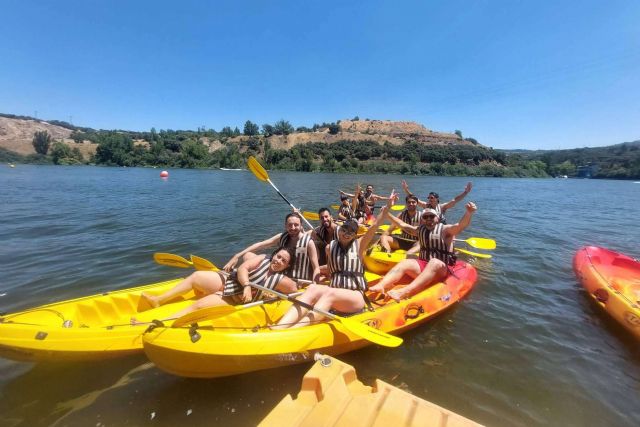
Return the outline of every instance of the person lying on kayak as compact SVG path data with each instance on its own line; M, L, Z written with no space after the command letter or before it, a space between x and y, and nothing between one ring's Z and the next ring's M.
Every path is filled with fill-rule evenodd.
M465 190L450 201L445 203L440 203L439 196L437 192L430 192L428 195L428 201L423 201L418 199L418 204L420 207L432 209L437 212L441 224L446 224L445 214L447 210L452 208L466 196L472 190L472 182L468 182L465 187ZM407 195L412 194L409 189L408 184L402 179L402 185L404 190Z
M390 253L393 250L401 249L406 251L410 250L417 241L417 237L408 233L403 231L402 235L393 235L392 233L397 227L396 225L392 224L388 229L384 231L380 238L380 244L383 250ZM410 225L419 225L420 221L420 213L417 208L418 204L418 197L412 194L410 194L405 197L406 208L396 216L404 222Z
M368 286L364 276L364 269L363 256L377 229L384 219L387 208L385 205L381 211L376 221L362 237L357 238L358 224L354 219L348 220L339 228L337 239L332 241L326 248L330 278L330 286L314 284L310 285L307 289L298 299L319 309L327 311L332 310L342 313L355 313L361 311L365 306L370 304L365 295ZM294 304L272 329L280 329L303 326L321 320L324 316Z
M320 220L320 225L309 232L312 240L316 243L316 247L319 261L319 265L325 265L327 260L325 249L328 244L333 240L337 238L337 234L338 226L335 222L328 208L324 207L319 209L318 213Z
M160 295L150 295L146 293L141 293L141 298L145 299L151 307L157 307L174 298L192 290L200 298L193 304L174 314L169 318L177 318L196 310L219 305L236 305L259 300L263 298L263 292L252 287L248 283L255 283L285 293L291 293L297 291L297 282L287 276L295 258L295 252L289 248L278 248L271 256L261 255L254 255L241 264L237 269L228 274L222 271L196 271L179 283L175 287ZM132 318L130 323L137 324L136 318Z
M477 208L473 202L468 202L466 206L466 212L458 223L447 225L440 224L437 212L433 209L425 209L420 218L425 222L417 226L408 224L398 218L387 214L387 217L404 231L417 237L420 247L418 259L405 259L392 268L375 286L371 287L370 291L384 293L395 285L405 274L414 279L403 289L388 291L388 296L397 301L407 298L414 294L443 279L447 276L449 266L454 265L456 260L453 251L454 237L468 227Z
M348 196L344 195L341 198L341 203L340 207L338 211L338 218L343 221L354 218L355 214L351 206Z
M235 267L239 260L243 261L254 256L256 252L271 247L286 247L292 249L295 254L295 262L292 266L290 275L293 279L314 280L318 278L320 274L317 251L315 243L311 240L311 236L303 230L300 214L293 212L285 216L285 232L279 233L268 239L253 244L233 256L223 269L229 273Z

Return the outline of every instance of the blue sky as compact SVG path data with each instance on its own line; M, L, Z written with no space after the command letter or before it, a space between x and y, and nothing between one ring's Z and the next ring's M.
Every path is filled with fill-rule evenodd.
M0 33L0 112L63 120L94 128L139 130L214 128L242 126L247 119L261 125L284 119L299 127L354 117L416 121L433 130L452 132L457 129L487 146L501 148L547 149L604 146L640 138L640 1L427 1L179 1L47 1L3 0Z

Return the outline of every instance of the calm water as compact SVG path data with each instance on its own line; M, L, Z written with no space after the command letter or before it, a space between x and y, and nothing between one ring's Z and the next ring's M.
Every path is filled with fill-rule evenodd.
M501 179L476 178L469 198L480 206L470 229L461 237L480 236L498 240L493 260L474 260L480 278L476 289L458 307L405 336L405 344L396 350L374 346L341 357L356 367L361 380L381 379L489 426L640 426L640 345L621 328L607 319L592 305L574 277L570 263L575 250L584 244L597 244L640 257L640 184L625 181ZM171 170L169 180L159 179L159 169L20 166L13 169L0 165L0 311L11 311L60 300L179 277L186 271L153 264L151 255L157 251L204 256L221 266L235 251L278 232L288 208L267 183L259 182L250 172ZM256 424L286 393L296 393L309 364L214 380L183 379L160 372L141 356L97 363L31 364L0 360L0 426L81 425L217 425L240 426ZM356 181L373 184L380 195L400 186L401 176L360 176L272 172L272 181L296 204L309 211L337 201L337 188L351 190ZM463 190L466 178L406 177L412 189L422 196L435 189L446 201ZM460 205L447 216L457 220L464 211Z

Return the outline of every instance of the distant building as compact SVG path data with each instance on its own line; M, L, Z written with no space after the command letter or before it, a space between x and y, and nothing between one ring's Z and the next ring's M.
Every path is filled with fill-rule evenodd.
M577 169L577 177L580 178L591 178L596 174L598 170L598 166L597 164L593 164L590 162L586 164L588 165L578 166Z

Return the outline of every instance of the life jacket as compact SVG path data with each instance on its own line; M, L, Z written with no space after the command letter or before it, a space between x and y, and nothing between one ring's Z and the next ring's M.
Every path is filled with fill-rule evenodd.
M355 240L345 249L340 245L338 240L335 240L330 243L328 266L331 276L330 287L354 290L364 292L368 288L366 280L364 277L364 265L359 255L359 241Z
M401 212L398 218L409 225L418 226L420 222L420 213L417 208L413 216L410 215L408 210L406 209ZM416 236L410 234L403 231L400 236L402 239L407 240L414 241L414 242L418 240Z
M302 237L297 240L295 248L295 262L291 269L290 277L294 279L311 280L313 271L312 271L307 249L311 238L310 234L304 233ZM279 247L287 247L290 239L289 233L285 232L281 234L279 242Z
M419 258L425 261L428 261L432 258L436 258L441 260L447 265L455 265L456 258L453 252L453 243L448 248L445 242L442 234L443 224L437 223L433 230L430 230L423 224L418 227L418 240L420 244Z
M282 278L287 277L282 273L269 274L269 267L271 262L271 258L265 258L258 266L257 268L249 272L249 282L263 286L270 289L275 289L275 288ZM234 270L229 276L226 281L223 290L223 296L229 296L243 294L244 288L237 280L237 270ZM257 290L253 295L252 301L256 301L262 299L263 294L263 290Z

